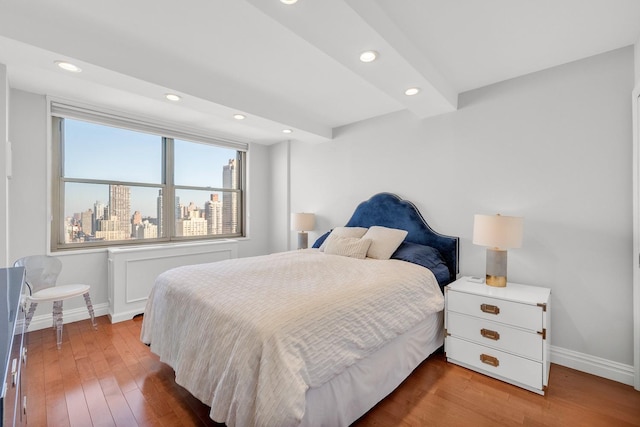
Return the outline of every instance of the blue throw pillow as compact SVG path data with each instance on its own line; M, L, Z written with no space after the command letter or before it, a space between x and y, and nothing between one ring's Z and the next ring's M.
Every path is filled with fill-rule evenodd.
M445 285L449 282L450 274L448 267L441 254L438 250L432 247L408 242L403 242L397 250L392 254L391 259L401 260L420 265L431 270L441 286Z
M319 248L327 237L328 237L331 232L331 230L330 230L318 238L314 243L312 247L313 248Z

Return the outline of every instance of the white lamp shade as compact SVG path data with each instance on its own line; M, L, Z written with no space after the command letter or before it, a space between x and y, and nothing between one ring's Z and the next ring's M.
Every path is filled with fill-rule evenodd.
M501 249L518 248L522 246L523 230L523 218L519 217L496 215L480 215L476 214L474 218L473 243L478 245Z
M312 213L291 213L291 229L297 231L306 231L313 230L315 226L315 215Z

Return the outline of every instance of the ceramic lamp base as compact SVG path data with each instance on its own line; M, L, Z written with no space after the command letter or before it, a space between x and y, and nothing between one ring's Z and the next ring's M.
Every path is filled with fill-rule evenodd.
M490 286L499 287L505 287L507 284L507 251L503 250L488 248L486 252L486 284Z
M298 235L298 249L307 249L308 245L308 233L304 232L299 232Z

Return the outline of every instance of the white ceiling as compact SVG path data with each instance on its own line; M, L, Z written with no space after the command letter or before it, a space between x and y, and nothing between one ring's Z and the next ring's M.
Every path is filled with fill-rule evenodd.
M315 142L331 139L335 127L405 109L420 119L456 110L458 93L636 43L640 38L640 0L301 0L289 7L278 0L112 0L99 2L82 0L1 0L0 5L0 63L6 64L11 87L170 122L228 138L268 144L288 139ZM71 74L54 67L54 60L71 60L84 70L79 74ZM360 52L371 49L380 52L379 60L366 64L357 60ZM416 85L423 90L414 97L404 96L404 89ZM178 104L163 99L168 91L183 96ZM232 115L239 112L248 116L244 121L233 120ZM294 129L291 135L282 134L284 128Z

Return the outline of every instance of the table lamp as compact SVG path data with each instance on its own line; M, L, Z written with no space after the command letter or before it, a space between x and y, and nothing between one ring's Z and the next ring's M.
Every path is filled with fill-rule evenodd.
M306 231L314 230L315 224L315 215L312 213L292 213L291 218L291 229L297 231L298 231L298 249L306 249L308 246L308 235Z
M486 284L490 286L501 287L505 287L507 283L507 249L521 247L523 235L523 218L519 217L496 215L483 215L475 214L474 219L473 243L477 245L486 246Z

